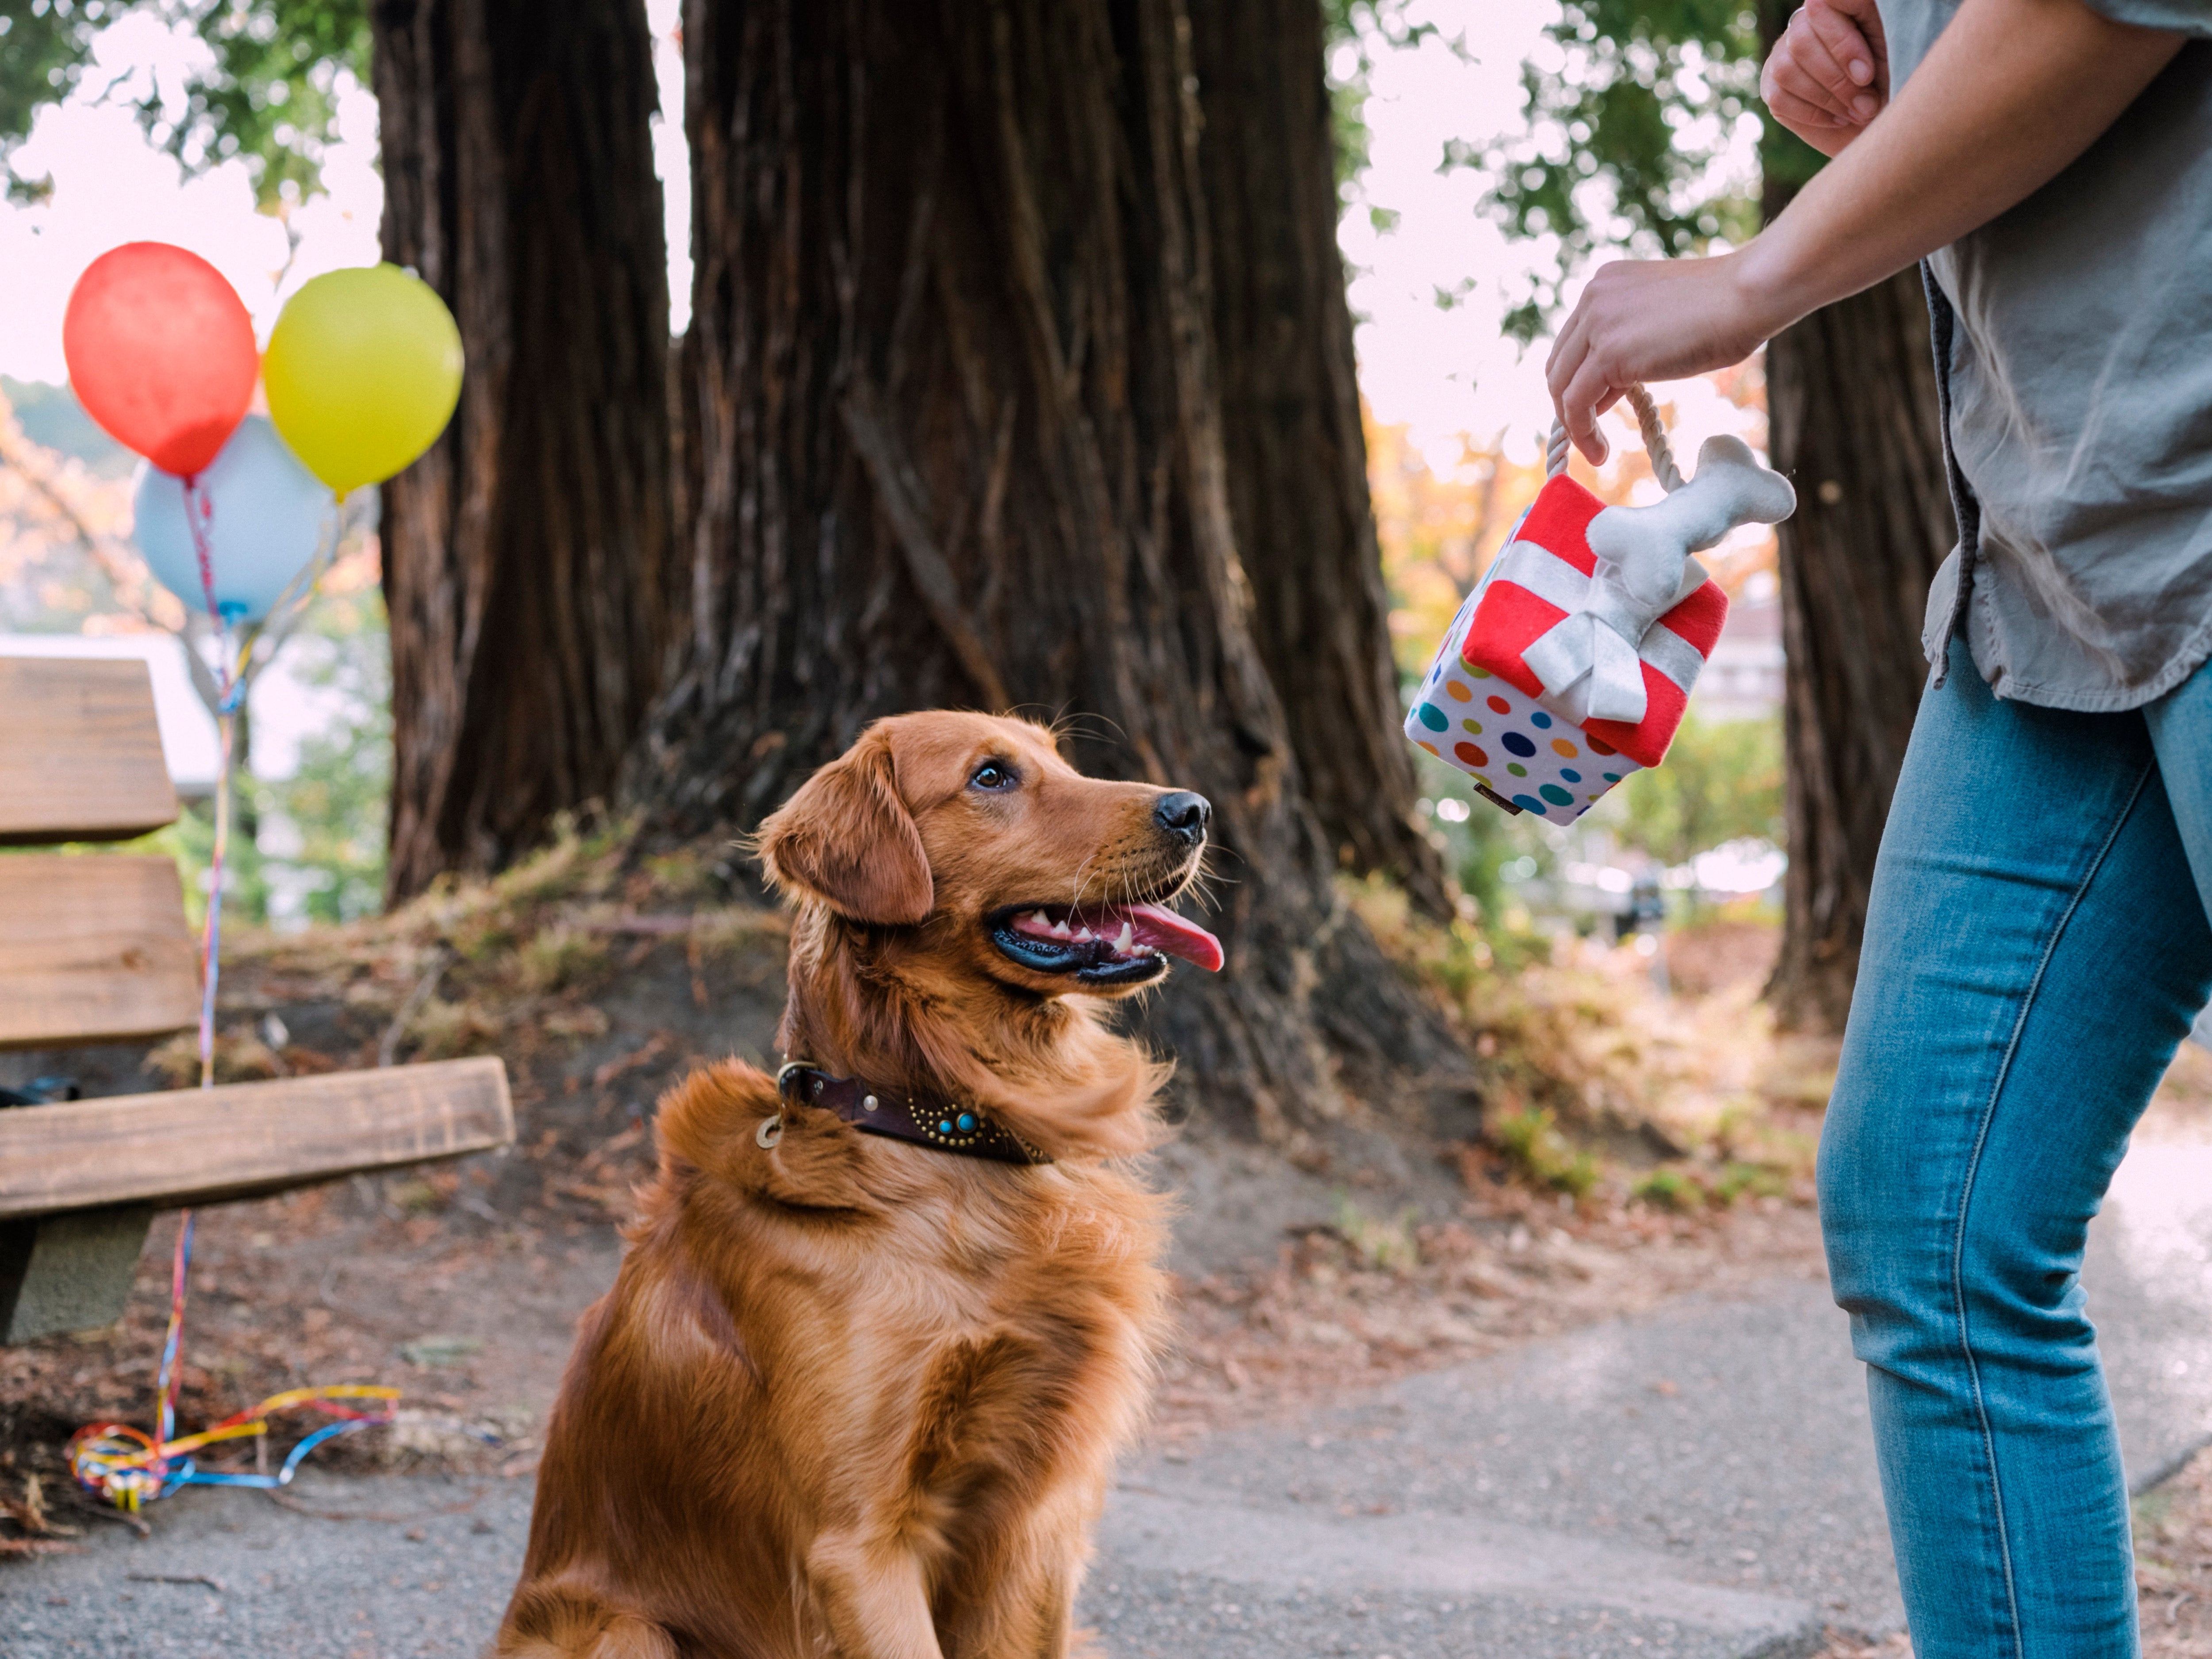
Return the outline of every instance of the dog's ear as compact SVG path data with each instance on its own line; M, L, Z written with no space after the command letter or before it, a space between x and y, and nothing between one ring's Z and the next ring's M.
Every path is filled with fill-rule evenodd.
M926 920L933 907L933 884L920 832L898 789L889 735L874 728L838 760L821 769L786 804L763 823L755 845L770 881L785 891L816 899L848 919L878 924L915 924Z

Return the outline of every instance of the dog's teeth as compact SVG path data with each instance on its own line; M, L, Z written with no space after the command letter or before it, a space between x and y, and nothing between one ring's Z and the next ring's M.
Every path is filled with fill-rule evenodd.
M1087 927L1076 933L1073 936L1074 942L1082 943L1092 941L1095 936Z
M1054 937L1064 939L1069 938L1071 931L1065 920L1053 923L1050 931Z
M1114 948L1117 953L1126 955L1133 953L1133 924L1126 920L1123 927L1115 942Z
M1050 931L1050 920L1042 909L1033 913L1028 920L1035 925L1040 931Z

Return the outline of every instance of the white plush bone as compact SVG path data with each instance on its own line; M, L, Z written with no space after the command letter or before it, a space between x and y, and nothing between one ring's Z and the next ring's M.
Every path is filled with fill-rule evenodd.
M1778 522L1793 513L1796 499L1788 479L1760 465L1741 440L1722 434L1702 445L1695 475L1659 502L1644 507L1607 507L1590 520L1585 536L1597 562L1583 604L1528 647L1522 659L1546 687L1547 706L1577 725L1594 718L1638 724L1646 714L1647 702L1638 650L1647 629L1683 598L1689 555L1715 544L1740 524Z

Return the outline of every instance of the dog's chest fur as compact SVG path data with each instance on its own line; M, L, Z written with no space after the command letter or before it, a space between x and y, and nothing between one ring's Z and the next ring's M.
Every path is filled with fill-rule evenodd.
M1138 1425L1158 1340L1164 1293L1154 1201L1132 1182L1110 1172L1018 1171L960 1164L934 1193L904 1192L898 1206L857 1224L843 1295L783 1304L789 1322L763 1321L763 1370L785 1370L814 1398L841 1397L856 1433L837 1436L850 1454L869 1462L896 1452L903 1480L937 1528L960 1530L959 1507L985 1489L1009 1485L1035 1490L1103 1476L1104 1455Z
M735 1066L698 1075L663 1112L663 1137L681 1158L649 1196L626 1268L632 1328L690 1337L653 1347L696 1380L695 1359L724 1367L732 1386L693 1400L727 1413L726 1430L811 1492L907 1492L921 1530L960 1534L963 1510L1033 1500L1066 1483L1102 1484L1113 1452L1139 1428L1164 1322L1162 1202L1121 1170L1101 1163L1013 1168L854 1134L825 1112L784 1112L773 1152L759 1146L759 1124L781 1109L765 1078Z

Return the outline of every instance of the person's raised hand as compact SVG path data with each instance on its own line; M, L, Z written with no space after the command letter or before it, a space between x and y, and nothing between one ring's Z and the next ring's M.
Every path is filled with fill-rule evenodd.
M1595 420L1635 382L1680 379L1730 366L1746 358L1790 319L1779 313L1776 301L1748 280L1741 253L1708 258L1609 263L1595 273L1559 335L1547 364L1547 380L1559 418L1575 445L1595 465L1605 461L1608 447Z
M1804 0L1762 69L1760 94L1780 123L1826 155L1832 157L1850 143L1887 102L1889 86L1886 41L1875 0Z

